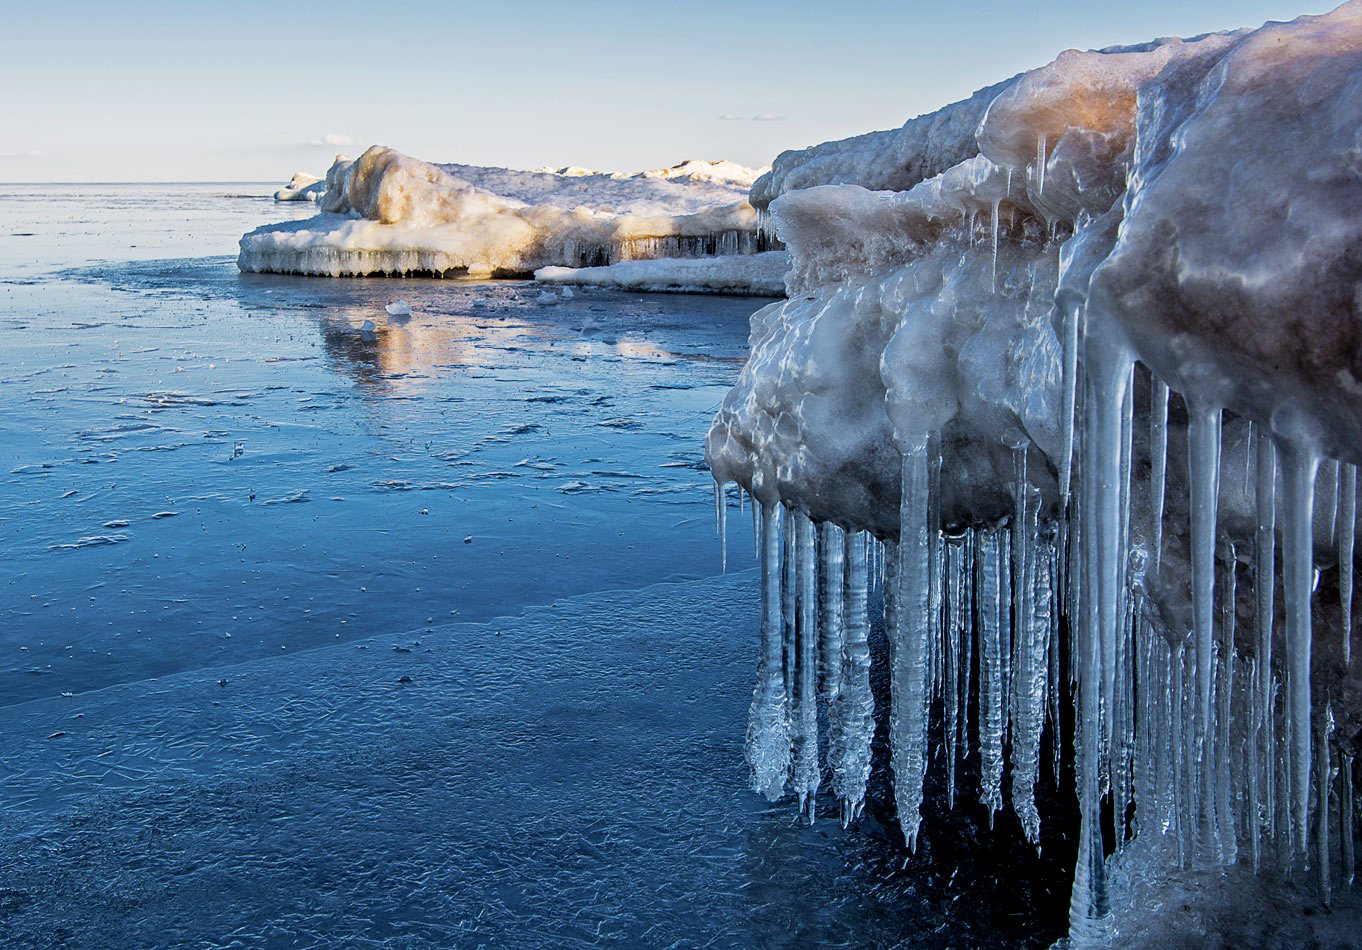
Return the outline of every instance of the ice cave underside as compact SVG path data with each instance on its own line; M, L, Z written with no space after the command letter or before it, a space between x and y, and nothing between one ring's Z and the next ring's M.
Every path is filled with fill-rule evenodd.
M927 769L945 773L948 808L969 792L994 814L1009 806L1033 844L1043 819L1034 794L1042 770L1073 768L1082 827L1069 912L1073 944L1166 939L1191 903L1245 908L1276 895L1298 917L1303 903L1334 907L1335 935L1356 924L1353 784L1362 702L1351 656L1358 466L1362 461L1362 0L1321 17L1093 52L1076 51L897 128L785 153L750 187L735 174L664 208L626 192L580 207L558 181L506 178L524 174L424 164L379 147L330 169L318 219L261 229L242 239L241 269L312 273L429 272L517 273L641 258L748 253L784 242L790 254L786 296L752 316L750 358L715 419L706 444L722 522L730 483L752 499L762 562L760 660L746 743L754 788L773 798L792 793L809 819L827 775L846 822L862 810L871 768L870 603L882 603L888 647L892 787L900 826L911 849L922 831ZM734 291L735 275L770 271L765 263L635 267L621 286L685 286L685 274L709 274L694 287ZM1228 938L1288 930L1277 921L1226 924ZM964 757L977 757L978 788L956 781ZM1331 932L1309 922L1293 933L1329 943ZM610 267L581 282L610 285Z

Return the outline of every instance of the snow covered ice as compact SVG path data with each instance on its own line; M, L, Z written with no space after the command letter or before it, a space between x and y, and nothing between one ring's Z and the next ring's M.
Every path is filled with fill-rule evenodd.
M630 174L595 172L574 168L527 171L463 165L433 165L376 145L353 161L340 156L327 173L314 218L260 227L240 239L239 267L244 271L328 275L425 275L526 276L546 266L584 267L635 259L750 253L763 247L747 192L758 173L730 162L688 161L673 167Z
M1353 765L1362 712L1351 654L1357 463L1362 462L1362 257L1362 3L1328 14L1260 28L1090 52L1075 51L902 127L781 155L751 191L762 225L790 249L789 298L752 316L750 359L710 429L707 453L716 481L749 491L763 516L763 658L781 584L800 598L840 592L819 636L819 665L855 666L857 621L843 613L868 582L847 561L791 559L778 533L806 518L882 549L891 680L891 760L898 821L910 847L933 827L922 780L928 765L953 777L963 756L979 756L978 798L993 814L1009 803L1029 840L1038 841L1037 773L1072 701L1080 839L1069 920L1075 943L1158 933L1131 902L1152 897L1163 860L1204 875L1203 909L1236 899L1214 876L1246 862L1288 892L1354 911ZM749 743L754 786L770 794L792 738L777 706L754 701ZM865 785L842 777L850 752L840 697L826 704L833 788L854 815ZM977 704L977 736L947 727L941 746L929 738ZM758 695L779 695L781 671L764 658ZM1225 932L1227 939L1258 939L1250 919Z

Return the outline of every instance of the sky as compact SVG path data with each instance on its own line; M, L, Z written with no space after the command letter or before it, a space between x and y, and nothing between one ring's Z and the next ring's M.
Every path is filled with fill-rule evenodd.
M1326 11L1335 3L1310 0L1207 0L944 2L833 0L824 3L688 0L669 2L362 2L335 0L309 8L275 2L46 1L7 5L0 17L0 181L279 181L299 170L322 174L336 153L357 154L370 144L384 144L430 161L528 167L577 165L617 171L661 167L692 158L726 158L759 168L783 150L897 125L1022 70L1044 64L1066 48L1094 48L1173 35L1184 36Z

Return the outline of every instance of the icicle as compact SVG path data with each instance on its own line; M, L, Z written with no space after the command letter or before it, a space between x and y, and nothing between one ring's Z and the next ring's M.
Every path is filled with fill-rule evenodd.
M874 730L873 703L869 679L870 655L868 641L866 544L864 532L847 533L844 538L845 580L843 596L845 613L845 631L840 686L830 722L830 755L833 771L833 789L842 802L842 820L844 827L860 814L870 771L870 748Z
M979 533L977 598L981 635L979 706L979 746L981 761L981 782L980 801L989 809L991 825L993 814L1002 806L1001 787L1003 768L1003 734L1005 710L1003 701L1001 654L1002 650L1002 615L1008 608L1002 597L1002 579L1005 568L1003 552L1003 536L999 529L988 529Z
M1152 573L1158 575L1161 559L1167 464L1167 430L1169 399L1169 386L1160 380L1155 380L1152 395L1151 422L1151 499L1150 506L1152 525L1151 539Z
M1081 306L1065 307L1063 315L1063 385L1061 414L1062 432L1062 445L1060 463L1060 491L1062 505L1067 509L1071 495L1072 473L1074 456L1078 387L1078 351L1084 312Z
M1327 704L1321 718L1316 771L1316 853L1315 858L1320 901L1327 908L1331 902L1331 855L1329 825L1329 801L1332 782L1330 741L1334 726L1334 719L1331 704Z
M1046 133L1041 133L1038 139L1037 150L1037 196L1043 195L1045 182L1047 158L1047 137Z
M1234 678L1234 654L1231 646L1225 645L1220 651L1217 673L1217 721L1215 775L1216 783L1214 788L1220 863L1231 866L1237 859L1236 830L1231 806L1233 798L1230 746L1230 729L1232 694Z
M997 284L997 268L999 237L999 217L1000 201L995 200L992 205L991 230L992 255L991 278L991 293L996 292Z
M1290 811L1292 818L1292 836L1298 848L1305 850L1307 840L1311 763L1311 643L1312 631L1311 600L1314 578L1313 553L1313 495L1318 458L1314 453L1298 446L1282 445L1279 449L1283 474L1283 571L1286 606L1287 697L1286 706L1287 731L1292 773Z
M1355 883L1354 822L1353 773L1353 756L1340 752L1340 829L1342 860L1341 881L1350 888Z
M727 557L726 502L726 495L725 486L715 479L714 485L716 516L716 528L718 535L720 547L721 573L726 573Z
M790 763L790 742L783 658L784 624L781 607L781 532L777 505L766 505L764 509L761 527L761 655L758 672L758 681L750 711L745 754L751 769L752 788L773 801L783 794Z
M1089 720L1108 746L1112 739L1114 705L1116 701L1116 660L1126 555L1123 545L1122 505L1125 489L1122 480L1123 431L1131 360L1129 354L1111 342L1090 336L1086 344L1085 374L1087 378L1085 424L1082 447L1084 480L1081 513L1086 554L1082 559L1091 581L1084 616L1083 637L1097 641L1100 661L1091 671L1098 680L1085 680L1087 666L1080 672L1080 689L1099 690L1098 718Z
M1088 635L1077 637L1074 659L1080 665L1076 727L1077 766L1076 789L1079 802L1080 834L1070 906L1070 937L1072 941L1104 944L1110 937L1110 913L1102 827L1099 754L1101 733L1100 687L1102 656L1102 640L1089 628ZM1084 453L1086 459L1097 448L1091 443L1085 442ZM1085 503L1093 494L1085 491ZM1090 468L1085 459L1084 469Z
M752 497L751 514L753 526L754 548L754 554L759 560L761 556L762 521L763 515L763 507L757 503L755 497Z
M1189 460L1193 620L1196 672L1196 736L1201 782L1198 796L1197 843L1202 857L1209 858L1220 853L1220 844L1215 815L1213 737L1215 711L1213 707L1215 548L1221 448L1221 413L1218 407L1189 406Z
M1263 726L1260 720L1256 703L1259 678L1256 656L1250 662L1249 673L1253 694L1250 700L1252 715L1250 726L1250 735L1247 743L1248 823L1247 831L1251 848L1252 865L1256 875L1261 868L1262 812L1259 753Z
M1188 863L1189 851L1187 844L1187 797L1188 793L1185 733L1186 729L1185 666L1185 645L1181 644L1173 648L1170 660L1170 671L1172 706L1172 730L1171 735L1173 782L1173 805L1178 842L1180 863L1184 866Z
M1272 691L1272 662L1275 580L1276 515L1275 510L1276 460L1275 445L1265 432L1257 442L1255 483L1256 519L1254 575L1255 595L1255 648L1257 676L1253 712L1260 741L1259 759L1264 770L1273 768L1276 760L1275 749L1272 739L1274 733ZM1267 774L1264 786L1269 824L1275 827L1275 784Z
M1327 459L1322 464L1318 476L1324 487L1328 500L1325 521L1329 531L1328 540L1331 545L1335 544L1338 536L1339 493L1340 463L1334 459ZM1318 496L1320 492L1318 486L1316 490Z
M1350 464L1343 464L1340 469L1339 486L1338 529L1339 589L1340 593L1342 652L1345 669L1350 666L1354 578L1354 564L1356 525L1357 487L1357 467Z
M817 686L818 645L819 633L817 619L817 574L815 558L815 528L806 515L796 512L794 521L797 587L796 594L796 654L794 694L794 712L791 723L793 764L791 785L799 800L799 809L812 823L816 817L817 792L821 779L818 749Z
M819 583L820 693L829 707L834 702L840 689L844 633L843 600L844 574L844 542L842 529L831 523L824 523L818 527L818 541L820 562Z
M930 468L928 440L925 436L905 447L903 456L896 600L896 627L889 632L894 641L891 676L892 703L890 733L895 798L900 826L909 850L916 850L924 779L927 763L928 653L931 624L929 616L932 548L929 542L929 506Z
M795 516L794 509L781 509L781 522L786 526L782 534L781 589L784 645L783 652L787 701L787 709L793 710L794 704L796 657L796 571Z
M974 529L966 529L964 536L964 549L962 559L962 581L963 591L960 611L956 625L959 636L960 651L958 709L959 714L957 744L962 759L969 758L971 746L968 740L970 715L971 675L974 663L975 609L977 602L977 585L976 581L978 534Z
M1051 733L1051 764L1054 783L1058 785L1061 777L1063 750L1063 740L1061 728L1062 687L1061 678L1059 618L1063 610L1063 604L1054 600L1064 591L1059 581L1060 563L1064 555L1062 550L1056 552L1050 563L1050 592L1051 590L1048 671L1048 711Z
M943 685L944 738L946 763L948 808L953 809L955 800L955 785L960 673L963 631L967 624L969 606L966 594L967 558L964 537L952 539L945 545L947 622L943 634L946 643Z
M1038 545L1030 559L1027 581L1030 593L1029 623L1018 628L1019 656L1017 682L1014 692L1016 711L1012 733L1013 766L1012 783L1012 803L1029 841L1039 843L1039 817L1034 796L1039 770L1040 745L1046 702L1048 644L1050 632L1053 590L1050 583L1050 564L1054 556L1053 550L1046 545Z

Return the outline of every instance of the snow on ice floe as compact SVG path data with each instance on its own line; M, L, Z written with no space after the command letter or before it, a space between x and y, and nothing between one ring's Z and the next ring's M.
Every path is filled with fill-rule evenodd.
M624 262L602 267L580 268L550 267L538 269L534 276L540 283L562 287L561 294L571 294L569 285L602 287L639 292L711 293L760 296L783 296L785 289L785 276L789 266L789 255L782 251L768 251L763 253L695 258L666 258Z
M891 652L891 756L898 820L910 845L922 828L929 714L945 721L948 788L963 754L979 753L979 797L992 813L1010 803L1028 839L1040 841L1036 788L1042 729L1072 697L1078 717L1077 787L1082 823L1069 922L1076 941L1135 932L1111 883L1133 879L1122 864L1166 860L1205 869L1247 862L1267 875L1310 875L1313 891L1337 912L1358 902L1336 888L1354 877L1353 758L1362 711L1348 688L1358 465L1362 451L1362 3L1351 2L1326 15L1244 30L1088 52L1075 51L896 129L784 154L753 187L752 201L791 252L790 297L753 315L750 359L710 430L706 454L719 484L735 480L759 501L763 566L762 658L747 740L753 787L772 796L789 787L807 807L818 784L816 693L830 718L828 760L845 819L860 811L869 756L864 589L882 568ZM819 640L789 663L790 630L818 619ZM1114 818L1116 856L1104 855L1103 811ZM1071 693L1058 668L1064 651L1079 684ZM977 738L958 726L977 703ZM1339 814L1318 804L1347 799Z
M672 168L629 174L594 172L573 168L550 171L527 171L463 165L433 165L375 145L354 161L339 157L327 174L316 218L261 227L242 238L239 265L243 271L341 275L425 273L435 274L526 275L543 266L586 266L638 258L746 253L759 249L755 215L746 193L758 173L729 162L686 162Z

